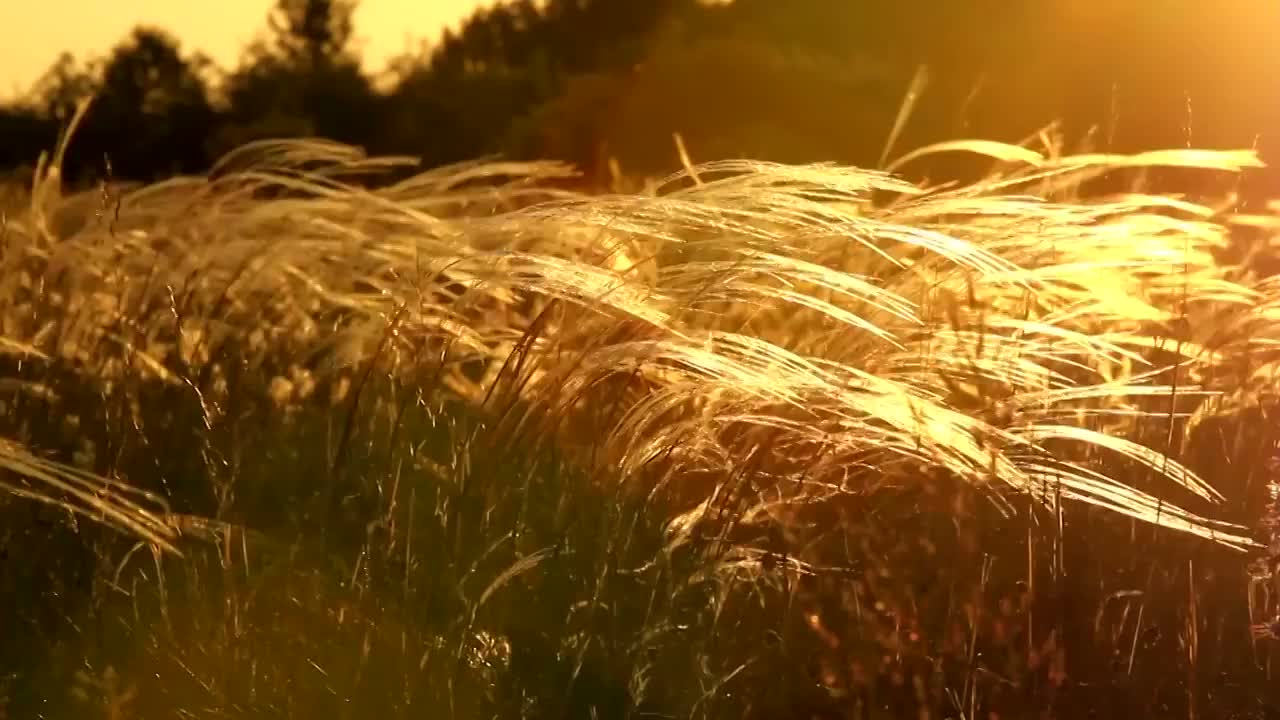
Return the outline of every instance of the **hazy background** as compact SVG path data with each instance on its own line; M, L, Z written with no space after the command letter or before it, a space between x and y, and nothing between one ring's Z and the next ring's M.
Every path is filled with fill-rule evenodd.
M1070 150L1134 151L1175 147L1256 148L1268 159L1280 156L1280 54L1274 48L1280 5L1273 0L1122 2L1067 0L1013 3L996 0L889 0L857 2L826 0L514 0L498 3L455 0L246 0L199 2L54 0L42 3L4 3L0 13L0 87L16 89L0 109L0 168L28 170L57 139L79 99L98 98L71 144L65 174L86 181L105 176L146 179L203 171L232 147L265 137L324 136L380 153L410 154L428 167L492 155L572 161L592 187L665 173L678 166L673 136L679 134L697 162L738 156L786 162L832 161L863 166L879 164L903 98L917 73L928 80L896 144L897 153L939 140L975 138L1024 143L1052 122ZM1276 196L1280 185L1262 183L1260 193Z
M634 681L660 700L631 717L689 717L670 708L700 708L715 718L918 718L955 716L961 691L989 703L965 718L1280 718L1275 653L1251 638L1243 557L1219 564L1209 548L1085 511L1042 521L951 490L954 478L893 467L886 492L791 516L796 531L759 539L781 582L731 574L705 570L751 528L697 524L674 545L657 493L615 494L620 485L523 458L526 423L490 423L487 412L438 415L412 391L441 377L435 370L379 380L374 362L334 368L324 339L361 339L382 329L366 315L290 296L221 284L224 273L256 277L255 252L281 263L317 247L321 277L348 288L340 262L357 257L350 293L370 296L397 266L380 245L333 256L347 223L382 228L363 203L273 204L250 177L219 184L202 223L164 212L167 203L209 199L200 181L132 197L107 184L244 168L262 155L225 155L255 139L318 136L419 160L423 169L488 156L558 159L581 168L580 190L625 189L679 167L676 133L695 161L742 157L793 163L826 161L866 166L930 142L971 137L1023 143L1053 122L1066 151L1255 147L1280 165L1279 0L731 0L517 0L475 8L458 0L0 1L0 83L21 86L0 108L0 341L0 437L163 493L177 512L235 522L209 557L159 577L142 596L119 572L121 556L151 579L157 562L120 539L19 502L0 513L0 718L204 717L388 717L425 715L586 719L621 717ZM1231 497L1230 518L1258 518L1271 469L1272 402L1257 422L1205 424L1200 454L1178 454ZM1146 313L1126 320L1128 292L1146 295L1148 268L1129 286L1100 256L1101 299L1095 338L1127 343L1150 332ZM961 213L924 218L965 242L969 221L995 252L1043 268L1030 226ZM1273 351L1242 336L1269 323L1279 284L1265 285L1256 326L1244 307L1220 328L1245 357L1222 359L1265 389ZM87 98L94 100L70 140L61 175L81 196L29 195L36 165ZM196 382L153 384L134 370L140 348L190 377L180 346L188 320L207 323ZM138 680L140 709L90 713L76 694L111 666ZM455 304L428 302L496 337L542 319L503 317L467 294ZM847 277L945 302L949 288L893 281L851 241ZM784 329L791 350L872 363L813 325ZM990 171L990 163L966 157L902 170L942 181ZM997 409L1010 386L950 386L964 408ZM1171 449L1178 403L1166 418L1134 429L1134 441ZM200 272L204 258L219 266L162 288L148 262L178 262ZM599 221L573 210L529 220L539 234ZM576 355L651 337L625 323L599 345L558 344ZM885 144L915 77L927 80L891 154ZM488 673L506 662L463 650L486 637L505 642L511 672ZM829 259L839 227L828 236L797 231L798 248ZM757 204L722 188L709 196L712 217ZM304 391L310 399L280 410L270 397L281 380ZM277 246L299 206L323 222ZM1095 231L1081 212L1078 229L1045 233L1053 250ZM800 583L776 559L829 568ZM1275 175L1248 178L1258 197L1280 198ZM608 204L649 220L669 204ZM1180 317L1157 359L1184 350ZM113 206L150 235L118 232ZM1133 464L1141 488L1174 489ZM982 329L988 313L971 305L962 326ZM39 364L19 354L27 341L52 355ZM821 677L832 667L848 680L849 695ZM698 241L702 220L674 229ZM1170 253L1186 226L1169 224ZM1171 188L1153 171L1147 190ZM765 479L752 456L742 470ZM1175 187L1197 191L1198 173Z
M273 4L272 0L221 0L217 2L192 2L168 0L47 0L43 2L0 2L0 64L0 98L26 93L41 74L49 68L66 49L81 55L105 54L137 25L144 24L164 29L180 39L186 48L202 52L221 65L233 65L249 42L264 31L263 21ZM377 72L395 55L417 47L422 41L435 42L444 26L455 25L481 5L492 4L483 0L364 0L354 12L355 39L366 69Z

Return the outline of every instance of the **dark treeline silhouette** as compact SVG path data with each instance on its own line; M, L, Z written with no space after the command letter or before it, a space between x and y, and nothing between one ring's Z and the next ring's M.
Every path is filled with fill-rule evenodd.
M255 138L317 136L352 143L373 152L411 154L428 167L490 155L563 159L577 164L592 183L605 183L613 170L640 176L670 171L679 165L672 136L679 132L697 161L733 156L796 162L827 160L867 165L878 162L904 95L918 69L927 66L929 81L896 147L969 136L1018 142L1055 120L1063 124L1067 137L1099 149L1130 150L1186 145L1272 149L1266 131L1280 125L1280 94L1266 82L1267 28L1280 26L1280 12L1271 4L1246 0L1214 5L1181 0L1160 4L1002 3L995 0L864 2L741 0L511 0L478 11L421 55L401 57L381 78L365 73L352 43L353 0L279 0L268 18L266 36L248 47L236 67L224 69L182 50L177 39L155 29L139 28L104 58L61 57L28 95L0 109L0 167L29 167L57 138L80 99L96 97L68 152L65 174L85 180L112 177L145 180L204 170L226 151Z

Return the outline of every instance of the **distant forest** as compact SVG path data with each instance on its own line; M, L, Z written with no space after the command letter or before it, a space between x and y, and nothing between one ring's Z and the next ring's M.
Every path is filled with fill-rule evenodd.
M371 153L412 155L428 167L491 156L566 160L579 166L587 183L606 186L616 176L641 177L672 171L679 163L673 137L678 132L695 161L740 157L787 162L831 161L875 166L915 77L928 79L895 146L899 151L942 140L975 137L1020 142L1055 120L1078 149L1129 151L1168 147L1260 147L1265 158L1273 154L1266 131L1280 127L1280 91L1273 71L1272 29L1280 27L1280 2L1173 0L1157 3L1004 2L997 0L732 0L516 0L484 8L418 55L401 57L379 77L364 72L352 41L353 0L279 0L266 19L268 31L246 49L235 67L223 68L183 49L176 37L141 26L104 57L84 58L66 52L26 96L0 108L0 167L19 178L31 170L41 152L52 148L80 100L96 98L68 151L63 175L76 181L143 180L206 171L223 153L250 140L272 137L321 137L361 146Z

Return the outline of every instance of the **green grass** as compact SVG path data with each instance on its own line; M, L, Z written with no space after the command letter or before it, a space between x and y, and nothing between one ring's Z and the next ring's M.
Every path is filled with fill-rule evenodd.
M1270 648L1251 639L1250 626L1274 611L1247 588L1249 565L1259 554L1273 433L1275 282L1237 250L1242 230L1269 236L1271 216L1239 218L1219 199L1140 192L1143 175L1172 167L1193 177L1230 177L1258 164L1252 153L1183 151L1116 157L971 143L929 150L978 153L995 164L979 183L929 188L858 168L735 162L704 164L637 194L581 195L554 188L568 171L554 164L471 164L407 176L399 159L372 159L334 143L264 142L238 150L208 176L64 197L48 165L22 212L5 220L0 287L1 482L15 497L3 502L3 613L19 630L0 652L0 697L12 716L201 717L387 716L508 717L871 717L1110 713L1260 712L1278 702L1266 679ZM1095 186L1133 172L1132 192L1102 195Z

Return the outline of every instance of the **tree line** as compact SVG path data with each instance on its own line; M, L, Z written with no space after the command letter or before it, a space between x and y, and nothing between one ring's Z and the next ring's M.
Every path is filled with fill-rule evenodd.
M1246 73L1264 70L1267 45L1262 5L1239 0L1220 5L1174 0L1164 4L1008 3L997 0L846 0L508 0L480 10L421 53L400 57L382 76L365 73L353 44L353 0L279 0L267 18L267 32L230 68L220 68L161 30L141 26L104 57L84 59L66 52L26 96L0 108L0 168L28 167L54 143L81 99L95 99L69 147L64 173L71 178L148 180L205 170L223 153L255 138L316 136L355 144L375 153L410 154L430 167L490 155L562 159L577 164L591 182L606 183L611 174L652 175L679 166L672 135L679 133L696 160L743 157L789 162L836 161L868 166L877 164L914 78L927 78L898 146L973 136L1017 142L1055 120L1081 143L1118 151L1194 143L1198 146L1270 146L1264 133L1280 119L1280 95ZM1231 41L1212 44L1209 32L1235 31Z

